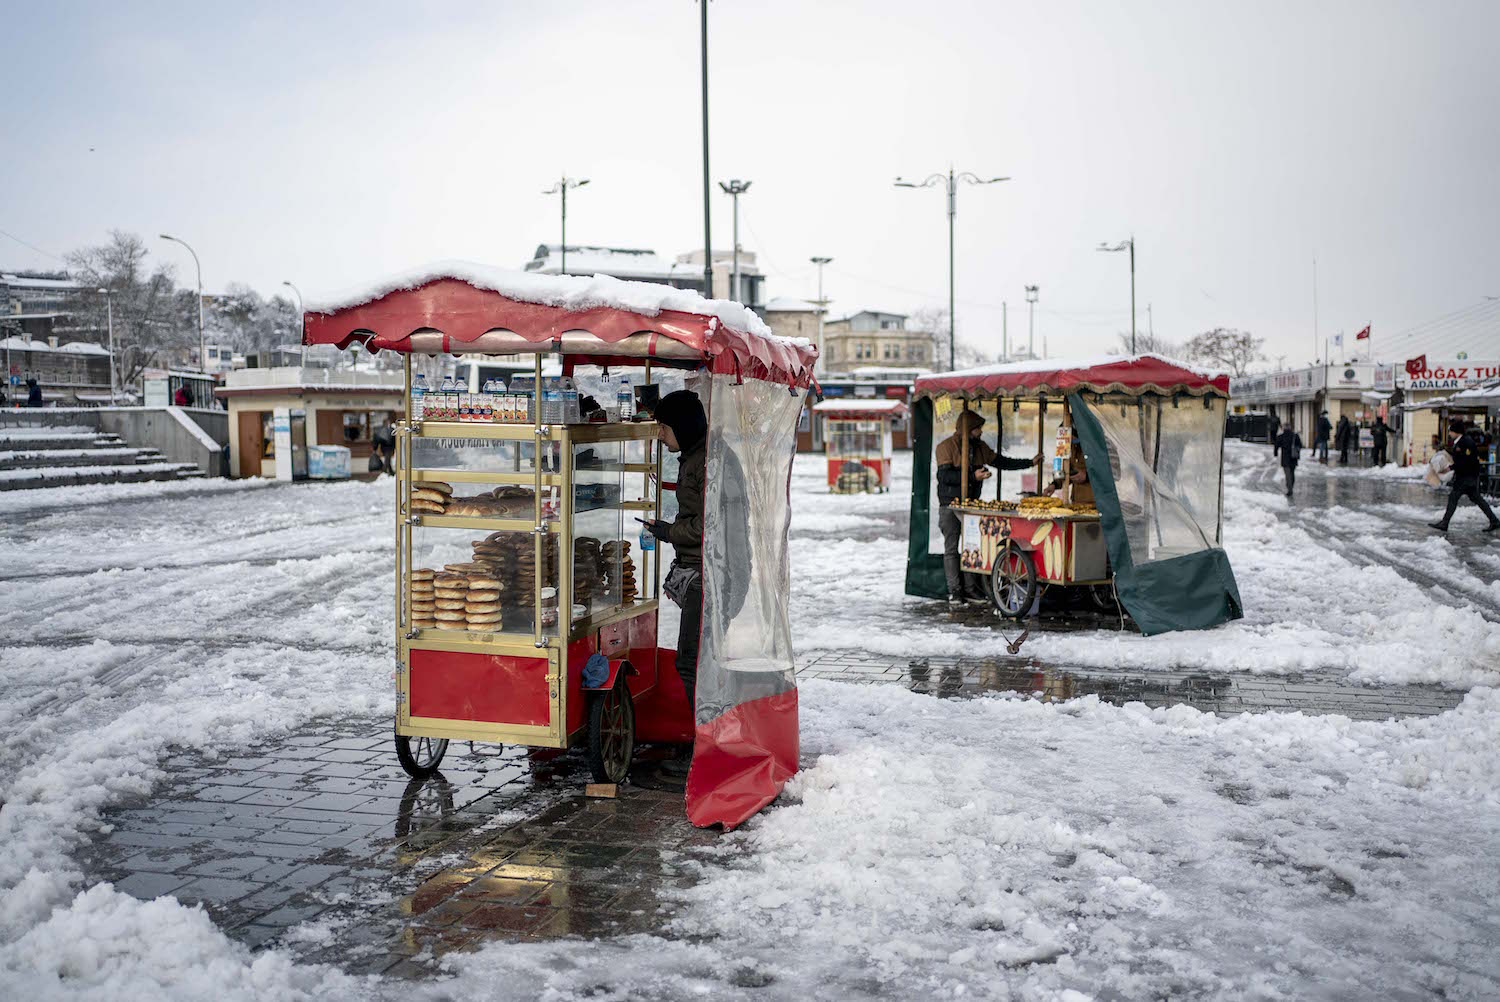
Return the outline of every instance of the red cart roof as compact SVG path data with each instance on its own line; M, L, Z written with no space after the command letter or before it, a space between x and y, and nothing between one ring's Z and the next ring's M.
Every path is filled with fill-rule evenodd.
M1133 395L1154 394L1229 395L1228 375L1198 368L1154 354L1130 356L1102 356L1085 359L1058 359L1036 360L923 376L915 380L914 393L919 396L964 395L975 397L1059 395L1074 391L1121 392Z
M752 312L736 302L706 299L690 290L596 276L553 276L503 270L466 262L443 262L402 273L326 299L307 302L303 344L329 344L344 348L357 340L373 351L504 354L538 349L557 351L581 361L618 364L652 358L682 365L708 363L713 371L800 386L809 385L818 351L809 341L777 336Z
M906 406L903 401L892 399L842 399L834 398L821 401L814 405L813 410L821 416L837 420L858 420L892 418L900 417L906 413Z

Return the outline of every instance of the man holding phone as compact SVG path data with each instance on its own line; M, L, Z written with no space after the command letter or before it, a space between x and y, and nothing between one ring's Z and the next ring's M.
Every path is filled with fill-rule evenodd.
M707 418L700 399L692 391L680 390L665 395L655 407L653 415L658 424L658 438L669 451L680 453L676 493L678 509L675 521L654 520L643 522L647 531L658 540L673 545L674 559L661 590L681 608L676 666L690 706L696 713L696 685L703 599L702 548L706 462ZM691 763L691 748L687 755L665 763L663 770L673 775L686 775Z

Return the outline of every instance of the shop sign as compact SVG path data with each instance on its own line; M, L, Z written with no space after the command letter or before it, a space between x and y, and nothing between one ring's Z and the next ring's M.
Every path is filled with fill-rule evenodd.
M1395 388L1395 366L1390 364L1376 365L1374 369L1373 388L1375 392L1392 393Z
M1350 386L1356 385L1360 382L1357 371L1354 367L1350 366L1342 369L1339 374L1338 381L1340 385Z
M905 399L907 395L907 391L905 387L901 386L892 386L885 389L884 394L886 398L895 399Z
M874 386L865 385L855 386L854 395L861 398L872 398L877 394Z
M1471 361L1466 358L1430 361L1425 355L1405 361L1406 390L1460 390L1474 387L1489 379L1500 378L1500 361Z
M1297 372L1290 372L1276 373L1271 376L1271 387L1274 392L1285 392L1311 388L1312 382L1310 369Z
M822 391L824 397L841 397L845 396L847 392L847 388L839 386L823 386Z

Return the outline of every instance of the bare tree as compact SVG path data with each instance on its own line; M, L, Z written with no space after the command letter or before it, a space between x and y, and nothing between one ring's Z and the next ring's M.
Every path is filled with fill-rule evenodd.
M1236 329L1216 328L1197 335L1188 341L1185 347L1185 353L1188 360L1204 363L1227 370L1232 376L1244 376L1252 365L1265 358L1261 350L1264 339Z
M175 291L171 266L149 267L144 243L137 235L112 230L107 244L75 250L64 257L72 274L85 287L77 311L79 318L95 331L105 331L107 322L107 297L95 291L101 287L111 290L117 373L122 386L132 386L145 369L158 364L169 349L197 345L195 293Z
M934 352L934 369L946 370L949 354L949 315L946 307L926 306L916 310L907 320L907 330L929 334L932 340ZM955 365L960 369L969 368L993 364L997 359L960 337L954 350Z
M1169 340L1163 336L1147 333L1137 332L1134 338L1136 353L1152 353L1171 358L1186 358L1186 349L1182 343ZM1122 355L1130 352L1132 337L1129 331L1117 333Z

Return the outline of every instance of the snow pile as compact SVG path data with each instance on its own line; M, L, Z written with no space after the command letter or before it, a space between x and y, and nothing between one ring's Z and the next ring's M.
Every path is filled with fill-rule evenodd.
M478 289L493 291L512 300L562 308L576 313L603 307L617 309L653 317L666 310L716 318L732 329L802 348L812 346L808 340L778 337L752 310L730 300L706 299L697 292L653 283L626 281L601 274L590 277L541 274L503 269L467 261L449 260L407 270L327 296L307 300L306 312L327 314L373 302L393 292L411 290L446 277L466 282Z

